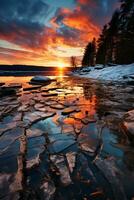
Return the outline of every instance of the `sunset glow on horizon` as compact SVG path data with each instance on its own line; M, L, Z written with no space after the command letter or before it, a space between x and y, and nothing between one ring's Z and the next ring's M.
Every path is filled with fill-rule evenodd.
M98 38L98 37L103 26L110 18L114 9L115 9L118 0L59 0L57 3L57 0L33 0L35 1L27 0L11 0L13 1L5 0L1 0L0 13L0 64L20 64L27 65L50 66L57 66L61 68L65 67L70 66L70 56L76 56L79 63L83 54L84 48L89 41L94 37Z

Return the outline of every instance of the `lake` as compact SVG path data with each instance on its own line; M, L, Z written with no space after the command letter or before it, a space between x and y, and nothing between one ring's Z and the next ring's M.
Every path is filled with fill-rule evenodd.
M43 86L33 86L28 83L33 76L4 76L0 77L0 81L7 84L16 83L21 83L22 87L16 88L16 94L9 96L1 97L0 102L0 195L0 199L42 199L67 200L72 199L81 200L96 199L100 200L109 199L131 199L134 195L133 189L134 181L134 151L132 146L127 140L126 136L120 128L122 118L125 113L133 108L133 95L130 90L134 87L117 83L109 82L102 82L94 80L84 79L65 75L63 69L49 76L53 80L50 84Z

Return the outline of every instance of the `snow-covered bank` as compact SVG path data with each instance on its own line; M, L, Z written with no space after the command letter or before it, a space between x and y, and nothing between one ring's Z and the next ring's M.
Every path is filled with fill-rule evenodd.
M134 62L133 64L125 65L119 65L107 67L107 65L104 69L102 65L98 65L94 67L87 67L73 73L73 75L87 78L91 78L101 80L107 80L120 81L127 80L125 81L132 79L134 80ZM130 77L128 76L133 75Z

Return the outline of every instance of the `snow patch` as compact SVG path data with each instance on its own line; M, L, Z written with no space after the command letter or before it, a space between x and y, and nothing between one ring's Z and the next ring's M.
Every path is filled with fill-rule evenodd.
M94 67L86 67L86 69L87 69L85 73L84 72L82 69L80 72L76 72L72 74L78 76L80 76L81 77L97 79L102 80L107 80L120 81L125 80L124 76L134 75L134 62L133 64L125 65L121 65L111 66L107 66L104 68L103 69L101 64L100 67L98 65ZM126 82L127 80L129 78L126 78ZM88 71L89 69L89 73ZM84 69L85 71L85 68Z

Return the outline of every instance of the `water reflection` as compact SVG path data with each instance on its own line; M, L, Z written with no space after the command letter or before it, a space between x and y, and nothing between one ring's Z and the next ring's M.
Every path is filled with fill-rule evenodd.
M121 113L122 109L127 108L124 106L130 106L124 97L119 102L121 94L115 85L109 86L99 82L95 81L84 80L67 77L64 74L65 70L60 68L56 73L56 77L57 81L55 81L51 84L39 89L39 88L33 91L28 91L28 93L23 92L22 96L19 96L18 99L22 105L27 107L22 107L22 116L17 115L17 121L19 117L22 123L22 118L27 122L31 121L34 125L28 124L32 130L28 129L29 133L25 136L29 137L26 142L24 135L21 141L16 138L14 139L20 142L20 150L15 143L5 150L9 153L15 149L15 152L23 154L27 153L27 156L22 161L24 165L27 161L27 165L22 166L23 170L21 171L25 171L30 180L38 179L38 186L33 180L35 187L40 188L41 181L44 180L44 172L50 175L50 179L55 180L58 173L54 171L55 169L51 166L50 159L51 154L55 154L56 158L59 152L63 161L67 153L72 152L77 153L76 164L77 165L71 177L73 181L77 180L73 186L74 186L72 193L68 190L68 198L70 194L73 194L71 199L75 199L77 192L75 186L80 184L82 198L86 192L87 194L87 198L90 199L89 186L86 190L85 184L85 178L88 182L90 180L89 175L86 170L89 172L94 166L90 161L94 159L101 140L103 144L99 154L103 160L104 158L113 156L121 168L124 163L129 169L133 170L134 167L133 162L133 153L130 146L128 147L126 142L118 129L118 124L119 120L117 113ZM16 83L17 82L25 84L32 78L30 77L2 77L1 82L11 83L12 82ZM2 168L5 173L8 166L6 164L12 162L3 156L2 148L1 151L0 160L4 160ZM40 109L48 115L51 111L55 114L54 116L44 120L39 117ZM9 116L6 116L0 124L0 128L7 127L12 127L8 120ZM10 96L3 100L8 105L14 105L18 106L18 102L13 99L11 102ZM10 117L10 122L13 123L16 116L17 107ZM10 138L4 137L4 133L1 137L5 142L5 146ZM54 105L62 105L64 109L57 109L51 106ZM83 174L87 173L83 181L81 174L81 169L83 170ZM58 185L59 194L63 188L61 185ZM68 108L68 113L63 114L63 110ZM98 179L102 179L96 175L96 179L100 187ZM45 160L47 153L49 158ZM12 135L15 134L13 126L13 131ZM49 96L44 96L41 94L46 94ZM28 148L26 153L24 148ZM12 157L17 157L15 153ZM96 168L92 171L96 173ZM123 172L125 175L125 171L123 167ZM50 167L46 166L46 162ZM92 168L88 167L92 164ZM130 179L129 175L126 179ZM94 188L94 180L92 184ZM2 99L0 104L3 104ZM22 124L19 125L22 129ZM48 94L54 94L51 96ZM45 107L46 111L43 110ZM29 166L27 171L27 166Z
M61 81L63 81L64 73L64 69L60 67L58 69L58 73L59 81L63 82Z
M24 84L30 81L30 79L34 76L19 76L21 77L15 76L1 76L0 78L0 82L7 84L10 83L20 83Z

